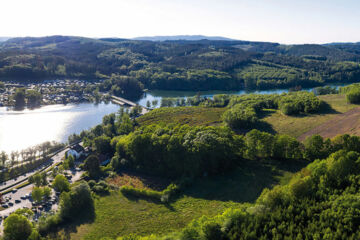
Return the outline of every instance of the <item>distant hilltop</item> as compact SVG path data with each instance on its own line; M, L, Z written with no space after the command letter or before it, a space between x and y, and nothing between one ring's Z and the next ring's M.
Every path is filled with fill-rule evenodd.
M0 42L3 42L8 40L9 39L11 38L9 37L0 37Z
M194 35L176 35L174 36L151 36L137 37L132 39L135 40L139 40L158 41L166 41L170 40L171 41L180 40L197 41L206 39L207 40L211 40L215 41L219 40L226 41L233 41L234 39L218 36L214 36Z

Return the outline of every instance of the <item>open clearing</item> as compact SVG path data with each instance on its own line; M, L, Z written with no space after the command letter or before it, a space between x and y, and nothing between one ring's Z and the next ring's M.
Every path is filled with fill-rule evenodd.
M170 107L168 108L162 108L156 109L142 116L137 119L140 125L163 124L181 124L209 126L212 125L222 125L222 120L221 116L227 108L219 108L197 107Z
M269 110L266 115L262 120L269 124L271 128L270 130L279 134L286 134L303 140L303 135L315 129L325 123L334 119L334 120L350 110L358 107L358 105L352 104L347 103L345 95L333 94L335 95L325 95L318 97L326 103L332 108L322 113L312 114L307 114L296 116L287 116L283 114L277 110ZM349 133L347 128L343 130L338 126L334 126L335 129L339 128L336 134L340 134Z
M325 138L332 138L338 135L345 134L356 135L360 135L360 107L351 110L347 112L337 116L326 122L301 135L298 139L302 141L306 139L306 137L318 134Z

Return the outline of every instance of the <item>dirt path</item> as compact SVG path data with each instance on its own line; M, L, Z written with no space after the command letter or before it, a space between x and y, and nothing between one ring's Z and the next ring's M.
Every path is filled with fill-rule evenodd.
M356 107L349 111L337 116L326 122L320 125L305 133L298 137L298 140L302 141L306 139L306 137L316 134L318 134L325 138L331 138L341 134L360 135L360 107Z

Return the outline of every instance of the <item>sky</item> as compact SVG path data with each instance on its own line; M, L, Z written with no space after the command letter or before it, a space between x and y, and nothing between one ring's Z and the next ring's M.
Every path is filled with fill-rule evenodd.
M193 35L222 36L242 40L279 42L287 44L306 43L351 42L360 42L360 1L355 0L217 0L0 0L0 36L13 37L63 35L81 36L98 38L105 37L131 38L141 36L180 35Z

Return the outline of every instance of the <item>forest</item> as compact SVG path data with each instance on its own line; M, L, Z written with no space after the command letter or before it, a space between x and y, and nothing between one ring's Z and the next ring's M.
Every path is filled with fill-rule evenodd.
M127 92L131 88L135 96L141 94L143 89L181 90L226 90L307 87L320 86L331 83L345 83L358 81L360 74L360 57L358 44L326 45L307 44L303 45L282 45L275 43L239 41L209 40L188 41L180 40L157 42L138 40L116 39L94 39L78 37L57 36L38 38L14 38L0 43L0 79L18 81L41 81L45 79L57 79L61 78L95 80L117 78L132 82L124 86L120 85L111 80L111 85L106 84L103 88L112 88L115 93Z

